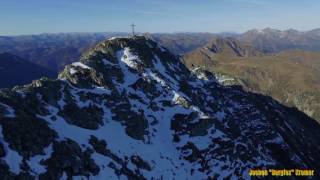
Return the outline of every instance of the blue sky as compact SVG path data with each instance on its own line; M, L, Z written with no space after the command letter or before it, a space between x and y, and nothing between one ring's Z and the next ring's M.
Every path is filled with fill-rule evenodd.
M117 31L126 32L130 30L129 24L134 21L137 25L137 31L142 32L242 32L254 28L261 29L267 27L279 29L287 29L292 28L300 30L307 30L320 27L320 0L111 0L4 0L0 0L0 35L34 34L43 33L66 32L96 32Z

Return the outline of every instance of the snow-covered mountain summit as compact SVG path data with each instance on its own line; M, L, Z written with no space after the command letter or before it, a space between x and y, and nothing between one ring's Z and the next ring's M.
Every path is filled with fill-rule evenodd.
M248 172L250 168L304 168L319 169L320 145L320 126L304 114L294 109L283 106L268 97L246 92L237 87L220 85L213 75L208 72L198 70L191 72L182 64L178 58L152 40L139 36L131 38L112 38L99 44L82 57L80 61L67 66L57 80L41 79L23 87L0 91L0 179L23 178L38 179L87 179L197 179L250 178Z

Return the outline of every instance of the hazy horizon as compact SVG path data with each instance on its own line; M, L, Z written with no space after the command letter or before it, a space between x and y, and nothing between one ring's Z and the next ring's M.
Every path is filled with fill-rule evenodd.
M101 32L95 31L89 32L80 32L82 31L76 32L43 32L39 33L23 34L0 34L0 36L21 36L38 35L53 34L51 35L58 34L92 34L96 33L100 34L105 33L109 33L130 34L130 27L128 24L128 30L127 32L123 31L124 32L118 31L109 31ZM199 32L184 31L166 32L135 32L138 34L149 34L147 33L154 34L177 34L182 33L180 34L187 33L199 33L222 34L226 33L235 34L242 34L249 31L253 30L257 30L258 31L270 28L271 27L268 27L264 28L260 28L262 29L255 28L246 30L242 32L231 31L213 32L197 31ZM306 32L314 30L320 29L320 27L316 27L311 29L305 30L301 30L292 28L284 29L278 29L272 28L270 29L283 31L292 30L296 30L300 32Z
M205 32L216 33L227 32L242 33L248 30L255 29L263 29L267 27L274 29L284 30L292 28L301 31L306 31L320 27L319 15L320 1L316 0L308 0L304 1L296 0L221 0L217 1L205 0L201 1L189 0L182 1L176 0L121 0L117 1L103 0L94 0L90 1L82 0L58 0L54 1L44 0L31 0L24 2L17 0L2 0L0 3L0 35L4 36L19 35L26 35L48 33L95 32L129 32L132 21L137 24L136 30L140 32L161 33L190 32Z

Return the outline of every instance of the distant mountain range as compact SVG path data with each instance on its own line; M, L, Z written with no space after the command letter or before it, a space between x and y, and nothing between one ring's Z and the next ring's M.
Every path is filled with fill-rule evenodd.
M299 31L292 29L287 30L283 31L278 30L269 28L266 28L261 30L251 30L239 35L238 38L240 41L252 44L254 46L258 49L266 53L276 53L285 50L291 50L298 49L310 51L320 51L320 28L309 31Z
M62 70L64 66L73 62L80 58L81 54L99 42L113 36L128 36L128 34L115 32L116 33L71 33L49 34L14 36L0 36L0 52L8 52L19 56L34 63L45 67L57 73ZM264 53L276 53L283 50L300 49L310 51L320 51L320 29L305 32L301 32L294 30L281 31L267 28L262 30L251 30L243 34L227 33L165 33L147 34L147 36L151 37L161 45L166 47L172 52L178 55L182 55L205 45L217 37L233 37L242 42L249 44Z
M36 64L30 62L20 58L20 57L7 53L0 53L0 88L5 88L12 87L18 85L22 85L26 84L31 83L32 80L38 79L42 77L47 77L54 78L56 77L56 73Z
M164 34L150 34L151 37L157 42L163 46L167 48L172 52L178 55L183 54L184 54L195 49L208 43L213 38L217 36L217 34L209 33L176 33L168 34L162 33Z
M64 66L73 62L80 58L81 54L99 42L114 36L120 37L124 36L127 37L128 33L62 33L60 34L50 34L30 35L6 37L0 35L0 52L8 52L19 56L32 62L57 72L62 70ZM169 48L172 52L176 52L176 54L182 54L204 45L210 41L216 34L204 33L178 33L176 34L149 34L147 35L160 43L160 44Z

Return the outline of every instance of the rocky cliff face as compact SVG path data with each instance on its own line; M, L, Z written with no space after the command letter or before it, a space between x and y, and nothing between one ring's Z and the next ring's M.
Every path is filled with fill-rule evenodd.
M235 86L221 86L213 74L199 69L191 72L182 64L178 58L154 42L143 37L113 38L99 44L83 57L79 62L68 65L56 80L41 79L23 87L0 91L0 179L24 178L29 179L89 178L94 179L197 179L250 178L248 172L250 168L304 168L319 169L320 147L320 126L309 117L295 109L285 107L268 97L246 92Z

